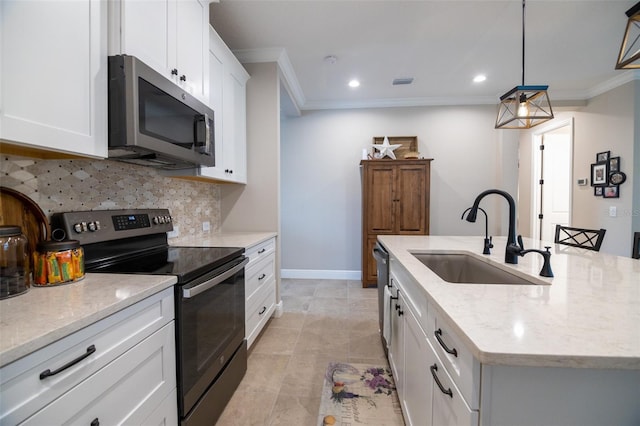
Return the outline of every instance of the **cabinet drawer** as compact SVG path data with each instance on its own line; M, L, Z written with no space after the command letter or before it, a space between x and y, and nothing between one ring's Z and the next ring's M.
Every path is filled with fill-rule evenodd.
M22 421L74 387L171 321L174 317L173 288L169 288L89 326L4 367L0 371L0 425L16 424ZM90 346L95 346L95 352L58 374L40 379L40 374L47 370L53 371L87 353Z
M427 331L427 336L435 351L446 370L459 389L468 405L475 410L479 409L480 364L462 342L461 338L456 334L448 324L446 324L436 311L432 307L428 314L429 327Z
M142 424L172 390L176 388L175 359L175 324L171 322L164 327L144 340L111 363L25 421L23 425L64 424L79 424L88 425L97 420L101 424L107 425L126 424ZM167 403L177 405L177 400L172 400Z
M255 263L256 263L261 259L266 257L275 252L275 238L271 238L271 239L255 245L247 249L244 255L250 259L250 260L246 268L247 271L249 271Z
M270 255L270 256L261 260L251 268L248 268L245 273L245 297L249 300L254 294L260 288L267 282L274 279L275 271L275 255Z
M432 413L432 425L478 426L479 411L471 409L462 396L459 389L452 378L442 364L440 358L436 355L436 360L428 368L430 370L433 388Z
M251 345L270 316L275 308L275 286L275 279L273 278L265 283L255 295L251 299L247 301L246 318L246 323L245 325L248 345Z

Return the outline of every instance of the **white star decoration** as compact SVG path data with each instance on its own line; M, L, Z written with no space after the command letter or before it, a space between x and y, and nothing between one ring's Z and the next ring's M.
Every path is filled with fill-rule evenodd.
M402 146L401 144L390 145L387 137L385 137L382 144L373 144L372 146L380 152L381 156L380 158L385 158L383 157L388 156L393 159L396 159L395 154L392 152L396 149Z

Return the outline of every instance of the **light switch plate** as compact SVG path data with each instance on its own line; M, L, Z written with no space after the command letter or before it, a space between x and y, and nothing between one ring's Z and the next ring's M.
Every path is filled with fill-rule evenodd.
M609 216L612 217L616 217L617 215L617 207L615 206L610 206L609 209Z
M577 184L580 186L586 186L588 183L588 178L581 178L577 180Z

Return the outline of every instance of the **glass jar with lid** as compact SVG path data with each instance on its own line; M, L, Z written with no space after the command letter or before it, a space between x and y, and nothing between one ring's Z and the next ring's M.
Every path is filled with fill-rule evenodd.
M3 299L21 294L29 290L31 282L31 276L28 245L28 239L23 235L20 226L8 225L0 226L0 299Z

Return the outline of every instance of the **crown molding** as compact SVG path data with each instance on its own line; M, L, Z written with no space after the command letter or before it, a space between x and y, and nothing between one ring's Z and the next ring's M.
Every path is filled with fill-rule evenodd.
M286 90L290 95L297 110L307 111L312 110L345 109L380 108L402 107L433 106L497 105L499 96L455 97L433 97L411 98L379 99L339 101L307 101L285 49L281 48L265 48L263 49L248 49L234 50L233 52L241 63L277 62ZM626 70L621 72L613 78L598 84L592 88L584 91L564 92L552 92L551 102L553 107L557 106L561 107L584 106L587 100L634 80L640 80L640 70Z
M263 49L244 49L234 50L233 52L241 63L253 63L276 62L280 71L286 89L292 98L297 109L301 109L301 106L306 103L306 99L289 58L284 48L265 48Z

